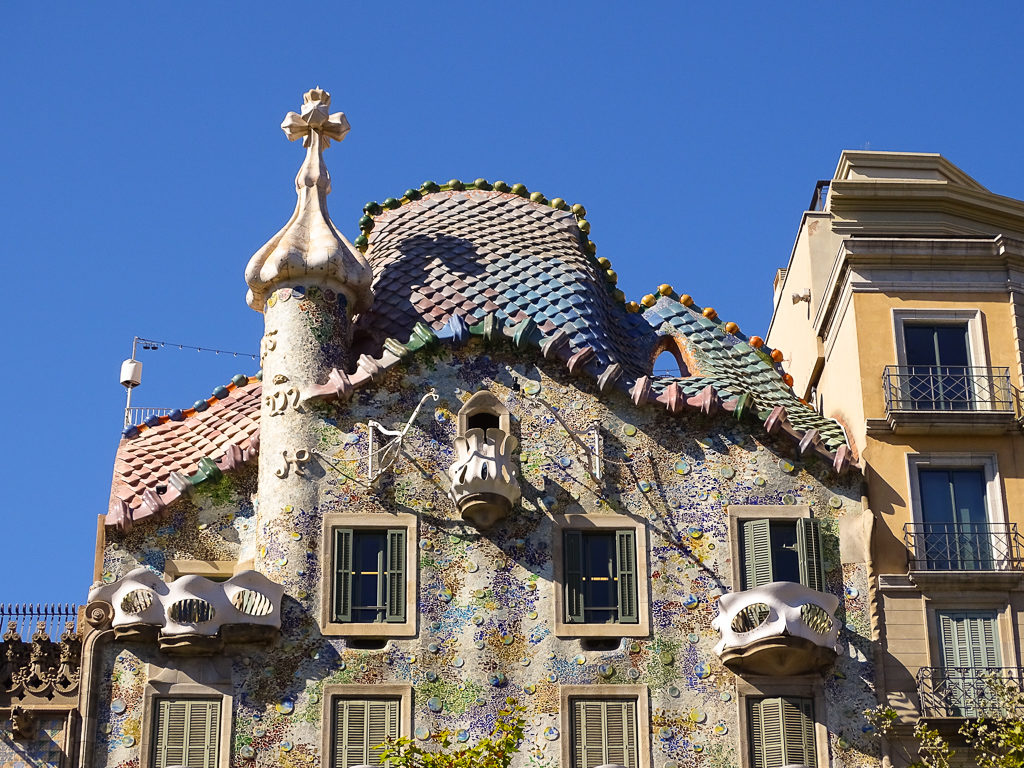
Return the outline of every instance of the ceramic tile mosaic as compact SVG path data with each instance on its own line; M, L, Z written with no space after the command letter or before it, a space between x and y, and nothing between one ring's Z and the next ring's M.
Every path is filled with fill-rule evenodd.
M423 735L447 729L471 741L486 733L506 696L514 696L527 707L528 735L517 765L556 767L567 730L558 710L559 685L642 684L650 689L652 757L656 768L737 766L740 698L735 674L721 664L713 649L719 636L711 626L718 596L732 590L727 505L808 505L823 524L827 590L841 597L841 654L821 680L834 767L878 766L877 750L860 712L874 704L866 565L839 562L839 519L862 514L860 477L855 471L837 475L825 461L795 457L791 443L768 437L758 426L724 414L671 416L661 409L637 407L621 392L597 396L594 385L533 353L514 353L473 341L458 350L411 357L350 400L313 406L308 413L317 470L308 472L315 504L253 504L254 472L248 468L199 487L164 519L108 532L104 577L113 580L141 563L161 572L164 558L235 559L254 551L257 568L286 588L280 644L231 657L234 764L248 766L319 765L325 685L403 683L412 686L416 733ZM379 650L366 650L342 638L321 636L317 618L325 564L320 562L321 518L325 513L406 511L418 517L417 637L387 640ZM567 513L640 519L648 531L651 635L598 651L554 635L553 520ZM506 520L484 533L461 520L446 493L458 409L474 392L487 388L510 410L523 498ZM175 666L175 660L142 643L112 644L104 672L96 765L123 766L138 761L146 665ZM426 405L404 439L404 458L373 487L366 485L369 420L400 429L431 386L439 397ZM597 424L604 438L604 477L598 483L587 474L584 457L550 414L525 392L544 398L575 431Z
M12 724L10 719L0 721L0 768L60 768L64 754L61 745L64 739L65 720L61 717L41 717L38 723L35 738L29 739L20 739L12 736Z

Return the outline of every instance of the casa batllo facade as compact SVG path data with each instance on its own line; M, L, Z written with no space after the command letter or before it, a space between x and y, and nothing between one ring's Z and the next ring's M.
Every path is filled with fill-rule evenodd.
M109 510L99 520L95 580L79 623L61 640L12 630L5 638L5 693L0 765L132 768L374 765L385 737L405 735L424 745L445 729L459 745L482 737L509 696L526 708L527 736L515 765L648 768L826 766L878 766L881 758L861 714L876 703L868 542L871 528L844 429L796 398L779 363L782 354L665 284L638 304L624 301L608 259L596 257L584 208L501 182L428 183L366 208L353 243L342 237L326 212L329 178L322 151L349 131L344 115L329 112L330 95L314 89L282 128L306 147L294 215L247 264L248 304L266 318L259 375L240 375L193 405L127 428L118 448ZM671 360L674 371L654 373L654 360Z

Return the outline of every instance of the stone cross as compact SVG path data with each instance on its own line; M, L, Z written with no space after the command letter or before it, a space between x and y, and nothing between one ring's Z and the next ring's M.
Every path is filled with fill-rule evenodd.
M350 130L350 125L344 113L340 112L329 114L330 94L318 87L304 93L301 113L288 112L281 126L290 142L303 137L303 146L308 148L313 144L314 134L322 138L324 148L330 146L330 140L341 141Z

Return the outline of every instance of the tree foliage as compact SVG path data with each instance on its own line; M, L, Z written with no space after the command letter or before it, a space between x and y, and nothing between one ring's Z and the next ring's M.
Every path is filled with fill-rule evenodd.
M914 726L913 735L917 743L916 753L909 750L899 740L889 739L902 747L909 768L949 768L952 758L964 751L977 768L1024 768L1024 693L1015 685L1009 685L1003 680L994 678L986 681L983 688L989 710L1002 714L1000 716L965 720L958 731L965 741L965 747L956 748L934 727L919 719ZM864 713L879 735L887 738L892 737L901 721L894 708L881 706Z
M510 697L506 702L507 706L499 711L490 735L481 739L474 745L453 744L451 731L443 731L432 735L428 741L435 749L425 749L419 746L415 740L407 737L388 738L381 755L381 762L390 761L391 768L508 768L513 758L519 751L524 735L525 721L523 715L526 710Z

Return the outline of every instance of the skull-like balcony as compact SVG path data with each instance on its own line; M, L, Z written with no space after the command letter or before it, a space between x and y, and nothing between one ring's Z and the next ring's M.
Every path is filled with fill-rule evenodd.
M133 640L157 641L162 651L191 654L216 653L227 643L269 642L280 630L283 587L254 571L243 571L220 583L195 575L184 576L168 583L148 568L136 568L113 583L95 586L89 593L90 605L109 604L111 625L117 637Z
M839 627L835 614L839 601L836 596L820 592L795 582L772 582L765 585L721 596L718 602L719 614L712 622L712 626L720 632L721 639L714 649L726 666L734 670L763 675L783 676L807 673L828 667L836 658Z
M521 495L516 468L511 456L518 446L518 439L499 428L480 429L476 428L455 439L456 460L449 469L451 484L450 495L462 517L481 529L486 529L507 516Z

